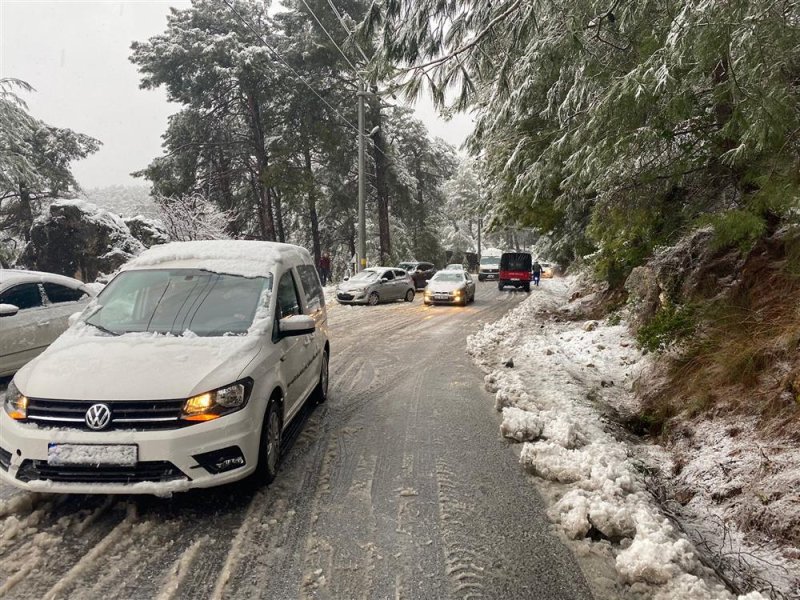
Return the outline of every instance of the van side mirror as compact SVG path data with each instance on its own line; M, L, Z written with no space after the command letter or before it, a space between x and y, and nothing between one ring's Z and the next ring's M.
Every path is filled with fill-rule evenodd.
M0 317L8 317L16 315L19 311L19 307L15 305L7 304L0 304Z
M288 337L305 335L314 333L316 326L316 322L311 316L305 315L290 315L279 320L279 329L280 337Z

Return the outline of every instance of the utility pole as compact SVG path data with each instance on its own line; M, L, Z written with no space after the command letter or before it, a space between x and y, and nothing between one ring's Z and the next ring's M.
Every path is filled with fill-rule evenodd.
M359 83L358 100L358 216L359 220L358 227L358 246L356 271L359 272L366 268L366 231L365 214L366 192L365 153L365 141L364 137L365 123L365 100L366 90L363 82Z

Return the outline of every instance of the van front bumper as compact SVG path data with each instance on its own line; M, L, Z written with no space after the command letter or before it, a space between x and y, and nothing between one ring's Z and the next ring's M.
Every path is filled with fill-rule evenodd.
M256 407L250 405L241 411L212 420L174 429L146 430L118 430L98 432L64 428L50 428L15 421L0 409L0 481L31 491L65 493L138 494L168 495L174 492L220 485L244 478L256 469L262 418L255 418L251 413ZM48 447L52 444L95 445L134 445L137 449L136 464L123 466L103 465L55 465L48 462Z

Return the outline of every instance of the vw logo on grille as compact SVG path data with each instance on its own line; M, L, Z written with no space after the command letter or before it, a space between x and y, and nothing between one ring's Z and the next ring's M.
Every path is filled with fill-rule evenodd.
M111 418L111 409L105 404L93 404L87 411L85 417L85 421L88 427L94 430L102 430L109 425Z

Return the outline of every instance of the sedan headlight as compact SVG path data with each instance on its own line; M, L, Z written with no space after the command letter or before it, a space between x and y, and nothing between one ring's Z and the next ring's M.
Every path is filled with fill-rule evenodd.
M252 380L247 379L222 388L196 395L186 400L182 412L181 419L188 421L209 421L239 410L246 405L252 386Z
M4 404L4 408L6 412L12 419L19 420L23 420L27 418L27 414L28 398L19 391L12 380L7 389Z

